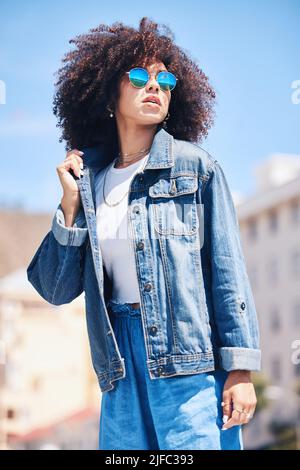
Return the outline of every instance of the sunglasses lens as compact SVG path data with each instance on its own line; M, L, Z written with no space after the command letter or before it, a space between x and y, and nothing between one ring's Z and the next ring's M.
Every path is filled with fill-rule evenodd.
M130 70L129 77L130 82L136 87L140 88L146 85L146 84L148 80L148 75L146 70L142 68L134 68Z
M166 91L174 89L176 85L176 77L170 72L160 72L158 75L157 80L158 78L158 82L162 90Z

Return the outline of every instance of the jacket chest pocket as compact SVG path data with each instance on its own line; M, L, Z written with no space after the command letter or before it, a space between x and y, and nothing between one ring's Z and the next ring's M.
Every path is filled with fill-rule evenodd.
M199 227L199 223L197 215L196 196L196 192L198 188L198 180L196 176L180 176L170 179L161 179L149 188L150 204L150 209L152 216L155 230L162 235L192 235L196 233Z

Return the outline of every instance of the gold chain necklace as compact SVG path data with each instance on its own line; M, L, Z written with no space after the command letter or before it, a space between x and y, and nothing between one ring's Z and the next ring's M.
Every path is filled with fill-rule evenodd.
M137 155L137 159L142 153L146 152L146 153L150 150L151 146L150 147L143 149L135 153L129 154L130 153L125 153L122 155L120 151L119 153L119 157L123 156L124 157L133 156ZM123 157L123 161L125 162L132 161L129 159L124 159Z

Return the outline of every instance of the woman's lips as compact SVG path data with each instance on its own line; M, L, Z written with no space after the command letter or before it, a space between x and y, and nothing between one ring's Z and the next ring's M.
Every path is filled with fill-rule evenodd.
M143 104L146 104L160 107L161 106L157 103L151 102L149 101L145 101L147 102L143 102Z

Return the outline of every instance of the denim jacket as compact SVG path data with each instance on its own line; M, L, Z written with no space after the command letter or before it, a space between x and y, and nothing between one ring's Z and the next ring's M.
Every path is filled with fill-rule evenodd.
M155 133L146 167L132 179L128 196L128 224L130 228L141 300L141 312L149 375L151 379L161 379L176 375L200 373L220 368L230 371L235 369L260 370L261 352L259 348L259 331L256 310L241 246L238 222L231 194L221 165L197 144L176 139L162 127ZM56 209L51 228L42 241L27 269L27 277L38 293L48 302L55 305L67 304L84 292L86 316L92 363L102 392L113 390L115 381L124 378L126 373L125 359L121 355L114 333L107 304L112 292L112 285L103 263L96 230L95 175L113 160L115 154L110 147L99 144L93 147L83 148L83 175L79 178L75 177L81 195L81 205L72 227L66 227L61 204Z

